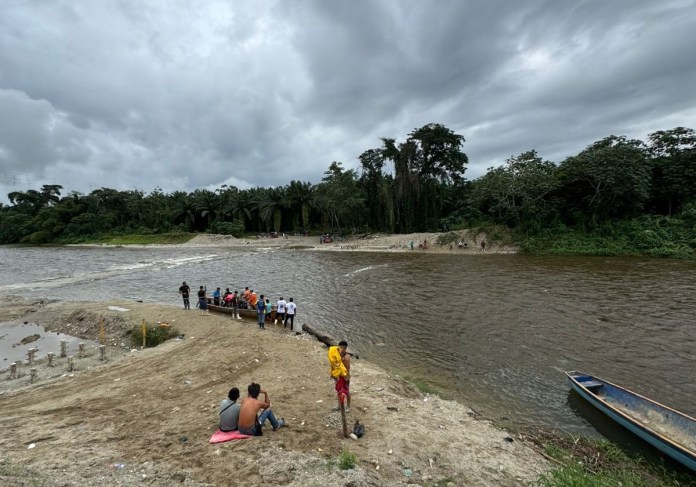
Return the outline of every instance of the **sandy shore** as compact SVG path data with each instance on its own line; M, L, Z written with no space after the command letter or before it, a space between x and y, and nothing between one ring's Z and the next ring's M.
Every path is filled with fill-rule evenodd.
M468 230L461 230L456 232L450 232L457 235L457 243L450 245L438 245L438 239L443 233L379 234L371 234L337 239L330 243L320 243L319 237L290 236L274 238L267 237L237 238L230 235L224 235L204 234L198 235L186 243L178 245L184 247L233 247L237 248L254 247L297 249L324 251L400 252L446 253L454 255L491 254L506 254L518 252L515 246L500 245L490 241L485 233L475 234ZM461 249L457 245L460 240L463 245ZM427 242L427 248L420 246ZM410 248L413 241L413 250Z
M251 321L234 321L223 315L204 316L174 307L130 302L90 303L29 303L14 299L0 311L0 321L18 320L34 322L87 339L98 339L100 319L106 322L107 363L99 361L96 349L89 350L88 357L76 360L77 370L68 374L65 359L57 359L56 367L50 369L43 358L37 366L39 381L29 384L29 366L20 366L20 378L10 381L7 374L0 374L0 448L4 453L0 469L1 485L132 485L139 482L154 485L280 485L303 486L470 485L524 485L534 480L550 466L523 438L502 431L464 405L422 393L408 383L363 360L353 360L353 408L348 421L365 423L366 436L356 441L340 436L340 413L332 411L335 399L326 361L326 348L309 335L294 333L275 326L260 331ZM265 431L263 437L216 445L207 444L216 427L217 405L232 385L244 389L252 380L260 383L269 392L274 411L290 425L276 432ZM144 319L149 323L169 322L185 335L183 340L172 340L153 349L130 351L120 346L130 342L126 332ZM355 469L341 470L337 463L343 448L357 455ZM108 305L129 309L125 311L109 310Z

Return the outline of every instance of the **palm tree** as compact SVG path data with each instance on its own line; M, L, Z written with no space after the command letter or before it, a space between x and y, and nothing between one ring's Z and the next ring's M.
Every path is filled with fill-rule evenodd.
M295 212L299 212L301 216L302 225L306 232L309 228L310 222L309 220L311 207L314 205L315 189L309 182L301 182L292 180L286 188L286 194L288 202L288 206Z

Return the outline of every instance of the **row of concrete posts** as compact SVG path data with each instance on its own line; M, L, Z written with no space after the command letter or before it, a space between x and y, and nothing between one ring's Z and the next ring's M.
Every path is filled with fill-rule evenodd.
M34 347L27 350L28 364L31 367L30 372L30 383L36 382L38 376L37 369L34 365L36 360L35 356L38 349ZM67 355L67 340L61 340L60 345L60 357L67 358L67 371L72 372L75 370L74 357ZM13 380L18 378L18 368L21 362L12 362L9 367L9 379ZM56 353L52 352L47 352L47 367L55 367L54 358ZM78 358L84 358L86 354L84 341L78 344ZM98 347L101 361L106 360L106 345L99 345Z

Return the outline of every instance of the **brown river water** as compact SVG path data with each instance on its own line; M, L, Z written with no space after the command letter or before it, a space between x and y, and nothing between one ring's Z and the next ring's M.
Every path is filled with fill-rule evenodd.
M176 290L183 279L195 286L243 288L249 286L276 299L293 296L298 305L297 322L310 324L337 338L345 338L359 356L404 376L422 379L488 417L513 426L539 425L574 432L602 432L604 426L569 389L563 371L576 369L611 381L696 417L696 262L633 258L541 257L520 255L332 252L262 249L243 251L217 248L99 249L69 248L4 248L0 249L0 294L94 301L105 295L180 305ZM45 262L40 269L26 263Z

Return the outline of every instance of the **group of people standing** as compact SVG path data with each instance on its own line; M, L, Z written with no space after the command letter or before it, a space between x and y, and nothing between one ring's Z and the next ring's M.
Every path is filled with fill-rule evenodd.
M212 304L217 306L232 307L232 317L240 320L239 309L248 309L257 311L259 329L265 329L266 320L270 322L273 312L273 306L269 298L264 295L257 296L253 289L247 287L241 295L236 289L233 293L227 287L225 293L221 293L221 288L217 287L212 294ZM274 325L280 320L284 328L290 325L290 330L294 330L294 321L297 311L297 306L292 297L287 301L281 296L276 304ZM209 315L208 302L206 294L207 290L205 286L200 286L198 293L198 307L203 315ZM184 281L179 289L179 293L182 297L185 310L190 309L190 286Z

